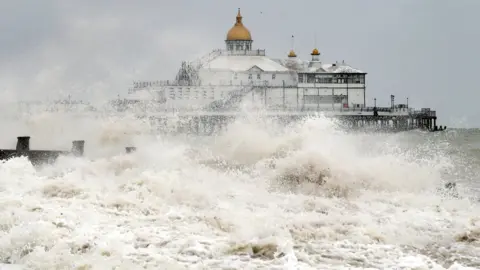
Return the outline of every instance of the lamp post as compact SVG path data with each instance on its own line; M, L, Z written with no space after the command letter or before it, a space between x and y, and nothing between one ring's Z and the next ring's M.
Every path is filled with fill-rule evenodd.
M407 96L407 105L406 103L408 109L409 107L409 98Z
M374 107L376 107L376 98L374 98Z

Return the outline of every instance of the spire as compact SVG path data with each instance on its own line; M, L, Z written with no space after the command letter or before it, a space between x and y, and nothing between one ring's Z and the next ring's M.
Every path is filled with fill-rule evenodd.
M236 24L234 25L242 25L242 18L240 10L240 8L238 8L238 12L236 18Z
M292 40L290 41L292 41L291 45L291 49L288 55L289 58L294 57L296 57L297 56L295 52L294 51L294 35L292 35Z

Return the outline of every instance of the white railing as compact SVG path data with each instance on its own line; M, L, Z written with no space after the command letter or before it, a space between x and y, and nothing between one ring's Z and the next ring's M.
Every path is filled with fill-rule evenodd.
M221 101L204 106L194 105L180 108L168 107L172 105L160 102L145 102L139 101L135 102L123 100L113 100L103 105L97 106L86 105L87 102L77 102L76 107L71 104L61 103L54 104L53 102L45 103L27 103L3 104L2 109L8 110L8 115L16 115L26 113L34 114L42 112L59 113L68 113L82 115L102 115L119 116L126 115L149 116L190 115L229 115L233 116L239 113L237 108L229 106L237 102L236 98L247 95L254 87L248 86L231 93L229 97ZM341 108L341 104L335 104L331 107L303 107L300 103L298 106L293 104L279 105L262 104L260 105L248 105L248 111L261 111L268 115L309 115L319 113L323 113L331 115L360 116L373 116L373 112L372 108ZM393 109L385 107L377 111L379 116L402 117L435 117L435 111L431 111L427 114L425 111L415 110L408 108L397 108Z
M155 81L134 81L133 83L133 87L128 89L130 94L136 90L143 89L150 87L165 86L170 86L177 85L179 84L174 81L176 80L159 80Z
M435 111L428 109L426 111L425 107L424 109L418 110L412 110L412 115L421 115L429 117L436 117L436 111Z
M215 110L224 108L228 108L237 98L241 98L254 89L254 85L248 85L238 90L235 90L228 92L227 97L223 99L219 100L217 100L211 103L204 107L204 109L211 110Z
M200 69L204 64L209 62L211 61L222 53L222 50L218 49L216 49L214 50L208 54L192 62L189 64L197 69Z
M175 80L157 80L153 81L134 81L133 83L133 87L132 87L128 89L128 93L130 94L138 90L147 88L151 87L174 86L178 86L179 84L180 83ZM189 65L190 65L196 69L197 69L201 68L204 64L212 60L221 54L221 50L217 49L215 50L214 50L208 54L194 61L189 63Z
M265 56L267 51L258 49L256 50L251 50L235 51L221 50L221 55L234 55L253 56Z

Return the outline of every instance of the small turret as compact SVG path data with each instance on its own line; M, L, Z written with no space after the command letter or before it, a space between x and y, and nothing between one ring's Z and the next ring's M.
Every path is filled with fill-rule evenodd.
M320 55L320 54L317 48L314 48L311 54L312 58L312 61L320 61L319 57Z

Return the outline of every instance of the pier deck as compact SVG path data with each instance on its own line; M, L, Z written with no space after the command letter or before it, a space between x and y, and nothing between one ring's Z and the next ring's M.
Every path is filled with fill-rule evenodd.
M178 119L176 126L185 125L187 129L197 130L196 126L211 126L215 129L222 127L236 118L248 115L256 115L267 118L275 118L285 122L295 121L310 116L321 116L339 119L343 123L349 128L375 127L400 131L420 128L434 130L437 123L436 111L426 108L415 110L402 104L390 107L341 108L329 109L286 107L241 107L237 106L224 109L201 109L197 108L169 109L120 102L108 108L100 110L86 110L64 104L60 106L49 107L47 111L81 118L126 117L135 117L141 119L148 119L153 126L163 126L173 118ZM23 113L38 113L38 109L23 106Z

